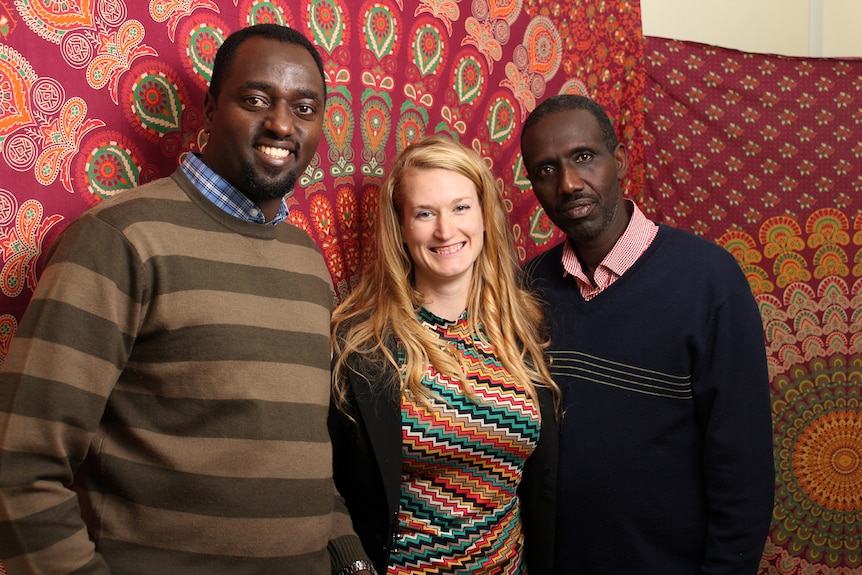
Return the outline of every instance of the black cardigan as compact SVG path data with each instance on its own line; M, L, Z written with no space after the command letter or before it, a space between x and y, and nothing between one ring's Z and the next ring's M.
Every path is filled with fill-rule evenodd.
M330 406L329 425L333 448L333 463L335 483L349 510L355 530L379 574L386 573L390 549L397 523L400 497L401 456L402 450L400 400L391 390L398 389L396 369L381 356L372 359L354 354L348 360L348 409L353 422L334 406ZM525 465L519 491L527 568L530 575L546 575L552 572L554 540L557 460L557 426L552 395L546 388L538 388L542 425L538 444Z

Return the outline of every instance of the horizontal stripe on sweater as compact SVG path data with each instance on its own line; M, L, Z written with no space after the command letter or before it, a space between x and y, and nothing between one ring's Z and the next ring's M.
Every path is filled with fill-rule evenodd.
M693 397L691 375L675 375L638 367L579 352L562 350L549 350L549 355L552 361L551 367L552 375L559 381L564 381L564 378L576 378L629 391L668 398L689 400Z
M321 404L293 403L240 399L230 400L167 398L149 394L115 390L102 418L101 426L122 426L132 428L124 433L134 435L138 429L157 431L167 436L251 439L269 441L296 441L325 443L329 441L325 425L327 406ZM40 419L34 424L34 430L42 430L45 423L53 421L74 426L88 431L97 421L86 415L102 411L104 400L95 395L67 386L26 377L22 382L30 386L31 390L56 399L49 407L42 407L37 393L21 394L14 399L10 398L10 409L4 411L10 414ZM57 406L57 401L80 408L73 416ZM28 422L23 420L15 424L25 430ZM16 427L11 433L24 433Z
M285 573L284 566L287 562L290 566L290 573L312 574L320 572L320 566L329 562L325 549L314 552L292 554L287 552L291 533L285 532L284 540L285 546L280 551L280 555L273 557L248 557L224 555L204 551L191 554L187 552L133 544L121 541L106 539L100 543L100 550L113 556L122 556L127 564L133 566L140 566L139 574L150 575L157 573L191 575L210 575L219 574L242 575L258 575L264 573Z

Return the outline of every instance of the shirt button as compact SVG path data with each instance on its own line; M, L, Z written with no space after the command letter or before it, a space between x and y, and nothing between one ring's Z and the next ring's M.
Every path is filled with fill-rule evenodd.
M250 215L253 217L258 217L260 213L261 212L257 209L251 209L250 211Z

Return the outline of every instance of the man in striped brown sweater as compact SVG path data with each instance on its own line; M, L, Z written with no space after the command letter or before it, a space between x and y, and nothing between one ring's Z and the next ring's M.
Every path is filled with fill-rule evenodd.
M286 574L363 573L369 564L333 484L326 419L329 396L329 318L333 299L330 276L318 248L305 233L286 222L285 196L311 160L322 135L325 87L321 57L304 36L289 28L263 24L230 35L218 53L203 110L210 141L202 155L190 154L174 174L107 200L72 223L52 247L48 263L0 373L0 555L10 573Z

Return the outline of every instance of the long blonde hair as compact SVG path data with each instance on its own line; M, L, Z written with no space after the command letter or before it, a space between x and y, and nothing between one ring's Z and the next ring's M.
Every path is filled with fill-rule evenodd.
M406 174L429 169L446 169L465 176L475 184L482 212L485 229L484 247L474 265L467 306L470 336L490 342L500 361L525 387L535 402L537 385L550 388L558 399L559 391L551 378L543 353L547 345L540 304L533 294L519 286L517 276L519 270L500 190L490 169L474 151L444 136L429 136L407 147L397 158L380 190L376 234L376 255L365 270L357 286L334 311L332 319L333 395L336 405L344 411L347 389L348 357L352 354L381 354L403 376L400 380L372 383L392 387L387 392L400 393L406 386L420 402L430 394L421 383L429 366L460 382L466 395L473 396L464 379L464 370L458 358L440 346L437 338L421 325L417 317L417 309L424 304L423 294L414 288L413 262L403 243L401 232L401 191ZM397 340L403 348L405 363L401 367L386 343Z

